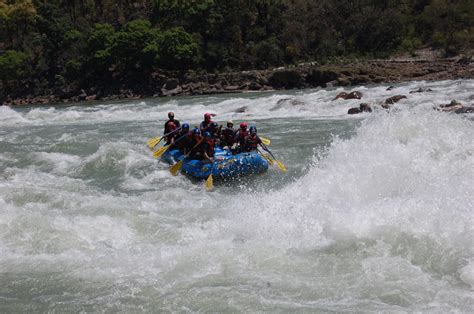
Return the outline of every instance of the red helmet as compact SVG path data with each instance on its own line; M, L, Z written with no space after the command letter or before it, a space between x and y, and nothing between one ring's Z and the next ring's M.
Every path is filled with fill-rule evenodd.
M244 122L243 122L241 123L240 124L240 128L244 129L247 128L248 124Z
M174 112L169 112L168 114L168 118L171 118L169 119L174 118Z
M205 121L206 120L210 120L211 118L211 114L209 113L205 113L204 116Z

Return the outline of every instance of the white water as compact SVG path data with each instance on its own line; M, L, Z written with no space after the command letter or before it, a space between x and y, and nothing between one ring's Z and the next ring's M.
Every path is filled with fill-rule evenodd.
M471 102L474 81L401 84L390 92L383 86L356 88L364 93L363 102L376 103L396 94L408 95L389 113L380 111L356 117L344 115L348 108L358 105L361 101L331 101L341 90L297 91L290 93L143 101L102 105L20 109L0 108L0 308L3 312L32 310L37 311L167 310L178 311L391 311L470 312L474 306L473 198L474 192L474 129L471 117L436 112L431 107L456 99L464 103ZM263 176L218 186L215 192L204 192L200 183L192 183L187 178L170 176L166 165L154 161L143 143L161 129L166 113L172 109L181 121L199 122L203 112L215 112L219 121L244 119L257 122L260 132L273 140L272 150L290 169L286 176L273 169ZM431 87L435 92L409 95L408 91L420 86ZM246 113L234 113L246 105Z

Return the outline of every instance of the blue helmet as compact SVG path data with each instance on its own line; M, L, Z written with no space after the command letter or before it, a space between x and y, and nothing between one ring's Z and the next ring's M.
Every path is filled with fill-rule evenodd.
M211 137L211 133L207 131L206 132L205 131L203 135L205 136L203 137Z
M194 128L192 132L194 133L192 134L200 135L201 133L199 128Z
M251 126L249 130L250 134L256 134L257 133L257 129L256 126Z
M187 123L183 123L182 128L182 129L186 129L189 130L189 124Z

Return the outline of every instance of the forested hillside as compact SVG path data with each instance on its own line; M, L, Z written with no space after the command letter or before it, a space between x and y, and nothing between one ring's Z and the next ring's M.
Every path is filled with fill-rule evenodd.
M27 92L36 95L47 94L59 89L66 90L106 86L146 88L154 77L167 73L177 73L191 70L213 72L236 70L261 69L307 61L327 62L337 57L352 58L383 58L399 52L412 52L421 47L437 47L447 56L469 51L474 46L474 1L470 0L204 0L187 1L171 0L117 0L92 0L42 1L21 0L17 1L0 1L0 75L1 81L0 100L8 95Z

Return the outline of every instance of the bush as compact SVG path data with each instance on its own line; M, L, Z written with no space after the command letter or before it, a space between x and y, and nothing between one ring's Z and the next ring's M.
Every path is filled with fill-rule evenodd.
M4 81L15 80L20 80L26 78L30 75L31 71L29 64L29 56L25 53L13 50L8 50L2 55L0 55L0 80Z

